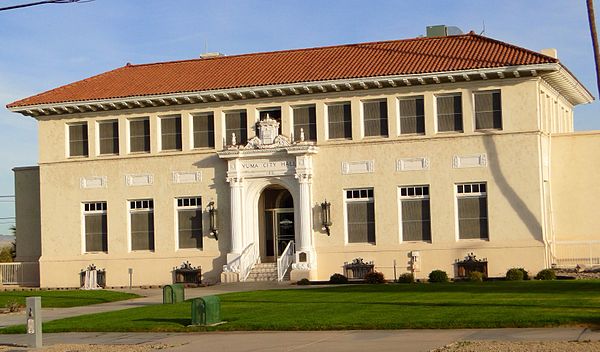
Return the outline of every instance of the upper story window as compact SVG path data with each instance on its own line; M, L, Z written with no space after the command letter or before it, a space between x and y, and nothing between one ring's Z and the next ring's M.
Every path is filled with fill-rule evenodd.
M178 248L193 248L202 249L203 245L202 238L202 203L200 197L191 197L187 198L177 198L177 217L178 239Z
M327 107L328 133L328 139L352 139L351 105L349 101L343 103L328 104Z
M458 213L458 221L459 239L488 239L488 224L487 201L486 183L467 183L456 185Z
M346 213L346 225L348 237L348 243L375 243L375 225L374 196L373 189L369 188L363 189L349 189L345 191Z
M83 212L85 245L84 252L108 252L107 237L107 202L92 202L83 204Z
M461 93L456 94L436 96L438 132L446 132L448 131L463 132L462 104Z
M119 154L119 125L117 120L110 120L106 121L98 121L99 149L99 155L110 155Z
M215 144L214 129L214 114L211 112L196 114L193 117L193 148L214 148Z
M154 227L153 204L153 199L145 199L143 200L135 200L129 201L130 222L131 250L147 250L154 251Z
M294 139L298 141L301 139L301 129L304 134L304 140L309 141L317 141L316 118L316 109L314 105L308 106L293 107L294 136Z
M281 135L282 133L282 125L281 112L281 108L279 107L271 107L269 108L261 108L259 111L259 119L261 120L265 119L268 115L271 119L275 120L280 123L279 124L278 134Z
M500 90L494 91L474 92L475 114L475 125L477 130L484 129L502 129L502 120L501 97Z
M247 141L247 114L245 110L241 111L234 111L225 113L225 123L226 127L225 140L225 144L228 145L232 144L232 135L235 134L236 142L235 144L245 144Z
M400 129L400 134L425 134L424 104L424 100L423 96L416 96L414 97L404 97L399 99Z
M362 103L363 109L364 137L381 136L388 137L388 127L387 100L376 100L374 101L365 101Z
M129 120L129 128L130 140L129 151L133 153L138 152L150 152L150 122L148 117L142 118Z
M401 228L403 241L431 241L431 224L430 209L429 186L410 186L406 187L400 187L401 219L402 226Z
M69 149L68 155L71 157L86 157L89 155L88 150L88 135L87 122L81 122L83 123L69 124L68 127Z
M161 150L168 151L182 150L182 133L181 116L170 116L168 117L160 117L161 131Z

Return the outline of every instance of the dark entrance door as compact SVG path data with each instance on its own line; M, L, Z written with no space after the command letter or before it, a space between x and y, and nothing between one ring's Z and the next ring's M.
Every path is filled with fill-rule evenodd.
M294 215L293 211L276 211L277 217L277 258L282 254L289 242L295 240L294 225Z

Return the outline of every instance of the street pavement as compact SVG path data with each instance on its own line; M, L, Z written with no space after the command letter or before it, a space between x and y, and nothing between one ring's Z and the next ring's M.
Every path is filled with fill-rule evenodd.
M164 345L160 350L178 352L207 351L236 352L270 351L326 351L330 352L347 351L393 351L412 352L429 351L459 341L600 341L600 332L582 328L542 328L528 329L485 329L387 330L315 331L279 332L222 332L200 333L67 333L43 334L44 346L59 344L88 344L97 345L108 344L137 345L141 344ZM26 335L0 335L0 345L15 345L15 351L25 350L17 347L26 345Z

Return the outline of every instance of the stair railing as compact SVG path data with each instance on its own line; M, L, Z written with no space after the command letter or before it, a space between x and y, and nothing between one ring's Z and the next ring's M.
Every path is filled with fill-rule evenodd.
M246 281L247 278L255 264L258 262L258 253L255 249L254 243L251 243L243 250L241 254L234 259L223 266L223 272L237 272L239 276L239 281Z
M290 241L287 245L282 254L277 260L278 281L282 281L289 267L294 261L294 256L295 252L294 247L294 242Z

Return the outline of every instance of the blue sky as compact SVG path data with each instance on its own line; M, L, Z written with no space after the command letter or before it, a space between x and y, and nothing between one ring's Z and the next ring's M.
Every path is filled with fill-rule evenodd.
M444 24L457 26L467 33L470 29L480 34L485 23L485 35L537 51L544 48L557 47L559 58L594 95L598 96L591 43L584 0L497 0L491 1L457 0L448 1L376 0L365 1L299 0L258 1L144 0L98 0L82 4L46 5L0 12L0 195L14 195L12 167L37 164L37 132L35 120L8 111L3 107L10 102L127 64L195 58L206 50L233 54L416 37L423 34L427 25ZM600 104L596 102L575 109L577 131L600 129ZM13 204L0 199L0 218L14 216ZM0 7L29 2L33 0L0 0ZM7 221L0 219L0 234L9 232Z

